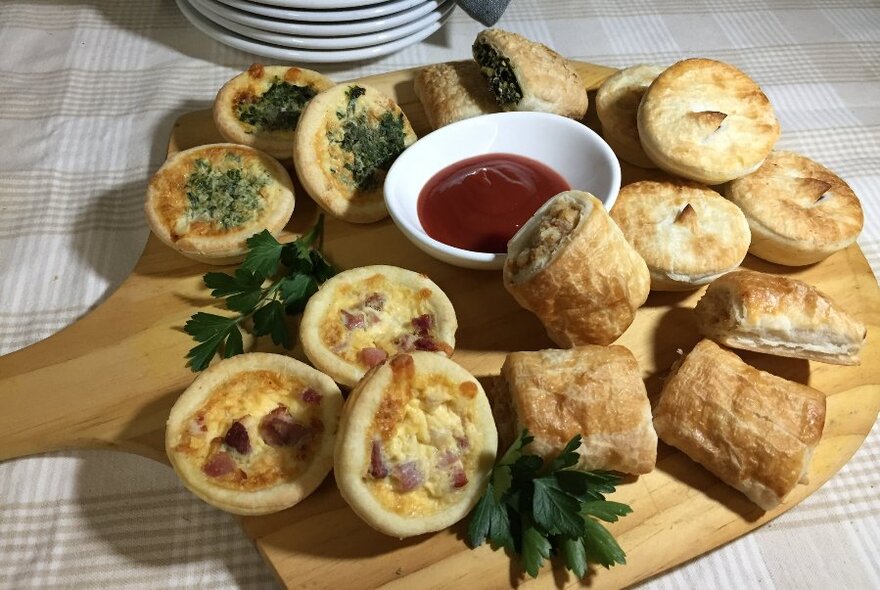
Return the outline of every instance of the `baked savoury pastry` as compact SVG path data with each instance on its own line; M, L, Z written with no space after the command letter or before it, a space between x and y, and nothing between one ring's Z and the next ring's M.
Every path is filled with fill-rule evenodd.
M373 369L350 394L344 408L334 454L334 473L341 494L355 512L370 526L383 533L401 538L444 529L465 517L483 492L497 452L497 433L487 398L479 382L464 369L444 356L423 352L396 355Z
M424 275L401 268L384 265L374 265L344 271L324 283L318 292L309 299L302 317L300 336L305 354L314 365L345 386L353 387L370 368L399 352L425 351L438 352L451 356L455 344L456 318L451 302L439 287Z
M733 66L709 59L695 58L678 62L659 75L644 94L638 112L638 129L642 147L647 155L657 166L670 173L711 185L723 183L748 174L758 168L770 152L780 133L780 127L770 102L757 84Z
M749 225L739 208L714 191L706 187L685 181L641 181L622 187L610 214L628 241L644 259L650 272L652 290L682 290L695 289L738 267L747 254L750 241Z
M322 209L346 221L361 223L377 221L387 216L383 194L383 184L386 173L399 154L418 139L408 120L395 101L367 85L345 84L328 89L311 100L302 113L295 135L294 162L297 174L305 189Z
M674 365L661 393L660 401L654 410L654 425L661 440L683 452L729 485L737 489L765 511L777 507L798 482L806 482L810 459L822 435L826 412L825 395L816 389L772 375L749 366L733 353L724 350L710 340L701 340L685 358Z
M294 138L294 132L302 110L315 95L333 85L332 81L315 71L294 67L253 64L247 71L232 78L220 89L214 102L213 115L216 127L226 141L237 143L260 149L277 158L291 158Z
M214 144L192 148L172 155L151 178L146 194L145 213L150 228L161 241L189 258L213 264L228 264L241 261L247 250L246 239L266 229L275 236L284 228L294 209L293 185L287 171L274 159L263 152L244 146L232 144Z
M596 110L602 128L603 136L618 157L634 165L646 168L656 168L655 164L649 159L642 148L639 136L637 121L638 110L642 97L649 86L663 70L662 66L648 65L636 65L621 70L606 79L599 88L596 95Z
M173 467L187 488L208 503L232 513L246 515L268 514L293 506L316 489L332 468L332 452L343 401L340 390L329 377L290 357L265 353L246 353L219 362L201 373L175 402L166 425L166 451Z
M864 224L864 217L860 201L849 185L829 169L810 159L792 152L776 151L770 154L764 164L754 173L729 183L725 188L725 195L742 209L752 230L752 243L749 251L754 255L774 263L793 266L815 263L854 243Z
M419 70L414 81L414 91L422 105L431 127L436 129L457 121L484 114L498 112L499 108L492 95L487 88L479 67L475 62L469 60L430 65Z
M505 111L542 111L577 119L583 118L588 108L588 96L584 86L576 71L569 66L565 58L546 46L528 39L518 34L498 29L487 29L478 34L472 48L474 58L481 70L498 105Z
M855 365L860 363L859 354L866 338L866 327L850 316L829 297L811 285L795 279L753 271L741 270L724 275L712 283L695 308L699 330L705 336L730 347L788 357L802 358L834 364Z
M644 261L632 247L595 196L581 191L566 191L553 197L530 218L510 240L503 275L504 285L518 303L538 317L555 343L563 347L585 344L611 344L632 324L636 311L646 300L650 285L648 269Z
M526 450L543 457L546 462L552 461L573 437L580 433L583 442L578 449L579 460L575 468L587 471L599 469L641 474L650 472L656 463L657 437L652 422L650 404L636 359L628 349L621 346L600 346L586 345L564 350L544 350L532 352L512 352L507 356L500 372L506 388L495 402L496 413L503 436L514 437L526 428L535 439Z

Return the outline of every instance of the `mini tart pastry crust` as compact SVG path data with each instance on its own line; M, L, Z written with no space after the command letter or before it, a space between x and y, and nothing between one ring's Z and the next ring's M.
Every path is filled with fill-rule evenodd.
M582 80L577 73L560 54L540 43L530 40L518 34L494 28L485 30L477 35L474 45L474 55L476 60L478 46L485 43L508 61L522 93L522 98L516 103L504 103L496 96L499 106L505 111L534 111L547 112L581 120L585 116L588 106L588 96Z
M341 494L355 512L370 526L383 533L401 538L441 530L464 518L476 503L484 490L497 453L497 434L487 397L479 382L464 369L444 356L423 352L395 356L372 370L351 393L344 408L334 454L334 473Z
M695 289L738 267L747 254L750 241L749 225L739 208L711 189L697 184L684 181L641 181L622 187L610 214L629 242L644 259L651 274L651 290L682 290Z
M290 357L266 353L246 353L219 362L201 373L174 404L166 425L166 451L173 467L187 488L203 500L226 511L243 515L269 514L293 506L316 489L332 468L332 453L343 402L340 390L329 377Z
M438 352L451 356L455 345L455 333L458 326L454 308L445 293L425 275L393 266L374 265L344 271L324 283L318 292L310 298L303 313L300 329L300 336L305 354L312 363L342 385L353 387L372 366L397 353L418 350Z
M173 154L153 176L148 186L145 203L145 214L151 230L164 243L187 257L203 262L222 265L240 262L247 251L246 239L266 229L274 235L279 234L291 217L295 202L291 179L284 167L273 158L263 152L244 146L233 144L213 144L193 148ZM213 219L194 212L188 193L199 174L199 162L207 163L212 174L224 176L230 171L238 170L245 181L245 185L229 184L238 187L256 185L257 209L250 209L234 198L228 206L244 221L227 227ZM224 189L206 199L228 199L230 193Z
M582 443L578 450L579 460L574 468L587 471L601 469L641 475L652 471L656 463L657 437L652 422L650 404L636 359L628 349L621 346L598 346L586 345L566 350L544 350L533 352L513 352L508 354L501 370L501 375L506 385L506 396L495 403L507 403L511 408L496 415L513 417L513 424L498 427L504 433L517 434L525 428L535 438L527 450L551 462L576 434L582 435Z
M403 133L403 149L415 142L417 137L404 113L394 101L379 91L366 85L350 83L333 87L314 97L303 111L295 134L294 147L294 163L297 174L306 191L319 206L334 216L349 222L367 223L381 220L388 215L384 202L383 184L386 173L396 156L371 168L364 168L372 171L371 180L362 188L351 171L360 164L351 151L343 147L343 142L353 142L360 150L384 149L385 143L365 140L346 136L345 124L363 120L373 130L378 129L383 120L401 122Z
M769 154L779 136L780 127L770 102L757 84L733 66L708 59L695 58L678 62L660 74L644 94L638 112L638 129L642 147L650 159L663 170L690 179L712 185L726 182L753 172Z
M829 169L810 159L791 152L773 151L758 170L725 186L725 195L743 210L751 228L752 234L751 253L770 262L791 266L797 266L815 263L854 243L864 224L864 216L860 201L848 184Z
M802 358L834 364L855 365L860 363L859 354L866 337L866 327L850 316L829 297L814 287L796 279L753 271L741 270L724 275L712 283L695 308L698 328L703 335L730 347L788 357Z
M414 91L422 105L431 127L436 129L457 121L484 114L494 113L500 110L493 97L487 88L478 65L471 60L466 60L432 65L420 69L414 81Z
M504 285L518 303L539 318L553 341L562 347L586 344L611 344L632 324L636 311L647 299L651 279L644 260L629 243L596 197L582 191L566 191L552 198L536 212L510 240L503 275Z
M638 110L642 97L649 86L665 68L654 65L635 65L619 71L605 80L599 88L596 95L596 109L605 139L619 157L634 165L646 168L656 168L655 164L649 159L642 148L639 136L637 121Z
M729 485L739 490L765 511L775 508L798 483L806 481L810 460L823 432L826 413L825 394L815 389L756 369L743 362L737 355L723 349L710 340L701 340L686 357L673 366L654 411L654 424L660 440L677 448Z
M219 91L214 102L213 115L216 127L225 140L262 150L279 159L292 158L295 124L289 128L273 130L264 130L239 118L239 107L263 96L274 84L279 82L310 89L315 94L332 87L334 82L317 72L296 67L280 66L265 66L254 63L249 69L228 81Z

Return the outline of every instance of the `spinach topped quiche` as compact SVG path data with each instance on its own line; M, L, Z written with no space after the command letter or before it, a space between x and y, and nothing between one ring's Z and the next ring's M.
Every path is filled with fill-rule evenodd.
M361 223L377 221L387 216L383 195L383 183L388 170L399 154L418 139L410 123L401 109L394 101L374 88L358 84L345 84L334 87L319 94L304 109L295 135L294 162L297 174L305 189L318 205L333 215L347 221Z

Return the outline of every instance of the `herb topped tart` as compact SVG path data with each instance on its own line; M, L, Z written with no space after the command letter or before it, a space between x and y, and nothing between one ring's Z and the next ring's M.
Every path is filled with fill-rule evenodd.
M232 144L213 144L182 151L169 158L154 175L148 186L145 207L148 224L158 238L187 257L214 264L227 264L239 261L247 251L246 239L266 229L275 236L283 229L295 208L292 182L287 172L276 160L264 153L249 147Z
M276 158L292 158L295 129L303 109L314 96L333 85L332 81L315 71L294 67L253 65L247 71L232 78L221 88L215 100L213 112L215 124L225 140L263 150Z
M265 353L247 353L218 362L199 375L174 404L166 426L166 451L173 467L186 486L203 500L226 511L247 515L267 514L292 506L312 492L328 474L332 466L332 452L343 401L340 390L329 377L290 357Z
M319 94L304 109L295 135L294 160L297 174L307 192L321 207L333 215L350 222L365 223L376 221L387 216L383 195L383 182L388 169L400 153L418 139L410 123L398 105L390 98L368 86L356 84L346 84L334 87Z

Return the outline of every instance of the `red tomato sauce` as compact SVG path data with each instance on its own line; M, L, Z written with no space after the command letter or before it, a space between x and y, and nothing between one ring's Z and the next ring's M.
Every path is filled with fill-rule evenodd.
M455 163L439 171L426 184L418 197L417 212L423 227L429 236L448 245L473 251L503 254L507 249L507 242L526 221L551 197L570 188L567 182L553 169L535 160L514 154L492 153L469 158Z

